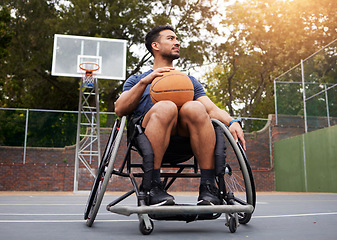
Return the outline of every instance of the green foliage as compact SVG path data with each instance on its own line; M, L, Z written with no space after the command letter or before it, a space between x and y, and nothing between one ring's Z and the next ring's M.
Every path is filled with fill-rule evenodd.
M43 0L17 1L3 0L0 6L12 12L12 19L8 27L14 33L12 41L8 47L8 62L1 63L0 74L3 84L0 94L0 107L15 107L76 110L78 103L78 79L50 76L54 33L120 39L128 39L127 76L138 72L150 58L143 45L145 33L155 25L168 23L174 25L181 37L187 37L184 45L193 56L184 55L179 65L187 66L193 63L202 64L203 55L208 44L204 41L200 30L206 28L216 13L216 7L211 5L211 1L190 0L182 1L154 1L144 0L140 1L130 0L117 1L99 0L87 0L51 1ZM101 81L101 108L110 111L114 110L113 104L120 94L123 81ZM216 30L208 27L213 34Z
M221 25L229 31L226 41L218 44L214 47L215 55L214 61L219 65L206 75L208 91L214 93L218 102L225 104L231 114L252 117L265 117L269 114L274 112L274 102L273 79L278 76L330 42L335 39L337 28L337 5L328 0L319 1L309 0L295 0L291 1L275 0L256 0L252 1L238 1L227 7L226 16ZM336 69L333 65L336 58L330 56L325 59L317 59L307 67L315 70L311 71L311 78L315 77L329 81L337 76ZM283 110L297 114L304 108L300 106L301 102L294 103L302 97L301 93L292 86L287 87L281 86L278 90L281 95L289 94L283 105ZM334 50L330 55L336 54ZM312 72L316 72L316 77Z
M27 140L27 146L36 147L62 147L76 144L77 114L62 113L40 112L31 111L29 114L29 124Z
M131 0L68 0L64 1L58 0L2 0L0 4L0 107L42 109L78 110L79 79L51 76L51 70L54 34L65 34L118 39L124 39L128 40L127 59L127 77L138 72L146 65L150 63L151 58L143 45L145 35L154 25L171 23L176 29L181 38L185 38L183 45L187 52L178 63L185 68L195 63L202 64L211 40L204 37L209 33L214 34L217 29L210 27L211 18L217 13L216 8L210 0L205 1L197 0L167 0L157 1L143 0L139 1ZM50 136L57 136L61 145L67 141L70 125L60 122L58 117L36 118L31 120L36 122L36 127L43 127L46 131L40 137L33 132L29 132L29 143L33 146L37 146L39 141L47 143L51 140ZM110 112L114 112L114 104L122 89L123 81L115 81L101 80L100 85L100 108ZM7 125L6 131L12 131L14 121ZM7 142L12 134L6 134L6 139L1 135L2 141ZM107 126L111 126L112 117L108 116L107 121ZM60 127L63 131L56 133L56 127ZM49 143L55 147L56 142ZM6 55L6 62L2 57ZM14 120L8 117L8 121ZM2 129L6 128L3 124Z
M1 8L0 6L0 61L1 63L4 59L4 58L8 56L8 52L7 47L8 47L10 43L12 38L12 34L8 26L11 20L9 9L5 7Z
M62 147L76 144L77 114L67 113L43 112L35 111L28 111L27 146L32 147ZM25 134L26 118L27 112L19 110L18 111L0 110L0 145L9 146L24 146Z
M9 25L11 21L10 12L8 8L6 7L1 7L0 5L0 65L5 62L5 60L8 56L8 48L10 44L12 37L12 33L10 30ZM4 88L5 82L4 78L0 75L0 92ZM4 98L3 94L0 94L0 102L4 102Z
M143 44L146 32L158 24L170 24L174 26L181 40L183 50L176 66L186 69L202 65L206 60L219 64L206 75L206 85L208 94L218 106L226 108L230 114L251 117L265 117L274 111L273 79L333 40L336 36L337 22L337 5L332 0L295 0L291 1L271 0L237 1L227 7L225 12L219 13L219 9L214 0L171 0L151 1L119 0L115 1L101 0L70 0L66 1L54 0L2 0L0 6L0 107L42 108L47 109L78 110L79 80L74 78L56 77L50 74L51 68L54 34L67 34L128 40L127 59L127 76L139 72L152 61ZM114 112L114 103L121 92L123 81L115 81L101 80L100 85L100 108L110 112ZM319 69L311 77L326 82L336 79L336 68L328 70L335 60L319 56L308 67ZM290 99L282 107L297 113L301 111L301 107ZM278 91L289 94L294 94L295 98L299 98L301 94L296 90L283 88ZM218 25L213 23L215 17L223 19ZM224 32L223 41L218 40L220 31ZM57 125L57 119L51 118L47 120ZM107 122L113 120L107 116Z
M57 78L50 75L53 41L53 37L58 19L57 11L55 9L55 3L48 1L30 0L32 1L8 1L4 0L2 4L12 11L12 18L9 27L14 34L11 42L8 48L9 55L6 62L0 63L0 77L4 82L3 88L0 94L3 98L1 99L0 106L5 107L41 108L50 109L76 109L78 102L77 98L78 94L76 90L78 86L77 81L71 79L66 81L61 78Z
M24 144L25 128L26 116L24 111L0 111L0 145L3 146L23 146Z

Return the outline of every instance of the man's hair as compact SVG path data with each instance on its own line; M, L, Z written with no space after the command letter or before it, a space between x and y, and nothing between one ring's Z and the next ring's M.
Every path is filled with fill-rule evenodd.
M147 33L146 37L145 38L145 44L148 51L153 55L152 43L156 41L157 41L158 37L159 37L159 33L164 30L170 30L174 32L174 28L172 26L168 25L160 25L155 27Z

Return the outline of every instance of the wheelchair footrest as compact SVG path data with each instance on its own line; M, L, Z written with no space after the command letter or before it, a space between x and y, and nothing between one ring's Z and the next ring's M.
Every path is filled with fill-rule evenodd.
M111 212L127 216L129 216L132 214L138 214L171 215L190 215L197 214L195 215L218 213L236 213L238 212L251 213L254 211L254 207L251 205L192 205L173 205L171 206L113 206L107 206L107 210Z
M209 213L202 214L190 213L177 214L167 213L158 213L154 214L149 214L149 217L152 219L158 220L173 221L182 221L191 222L199 220L211 220L216 219L221 216L221 213L215 213L217 214ZM181 205L182 204L177 204L174 206L192 206L189 204L190 205L185 204Z
M189 222L196 221L198 218L198 214L149 214L149 217L152 219L158 220L173 221L184 221Z

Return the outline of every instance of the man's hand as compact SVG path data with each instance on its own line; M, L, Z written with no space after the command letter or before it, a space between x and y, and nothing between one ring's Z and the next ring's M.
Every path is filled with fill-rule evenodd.
M246 151L246 146L245 142L244 135L243 131L239 123L237 122L233 122L229 128L229 130L233 136L236 142L238 142L238 140L240 140L242 144L244 150Z
M142 79L141 78L141 83L146 85L151 84L153 80L157 77L163 76L164 71L165 72L168 72L175 69L176 68L170 67L165 67L161 68L158 68L153 71L153 72Z

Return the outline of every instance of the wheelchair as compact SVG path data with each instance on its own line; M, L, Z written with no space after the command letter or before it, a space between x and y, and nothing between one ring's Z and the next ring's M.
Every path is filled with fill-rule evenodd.
M115 120L114 124L92 187L85 210L84 218L88 227L92 227L101 204L110 178L114 175L129 179L133 187L132 189L116 199L106 206L107 211L128 216L132 214L137 214L139 219L139 229L142 234L146 235L151 234L154 228L153 220L180 221L190 222L200 220L210 220L219 218L223 214L225 214L225 225L228 226L231 233L235 233L239 224L246 224L250 221L255 208L256 200L256 194L254 180L248 159L240 143L235 141L225 124L215 119L211 119L216 133L216 152L221 153L215 156L216 182L220 191L220 198L222 202L220 205L203 205L179 204L167 206L149 206L147 203L147 193L151 180L149 177L153 166L153 158L149 157L148 151L153 149L148 147L149 142L142 131L142 129L137 123L132 131L127 130L127 146L123 161L120 166L115 166L115 161L127 121L126 116ZM193 156L190 160L182 162L181 160L162 164L162 171L161 175L166 191L179 178L199 178L198 167L197 161ZM134 206L118 205L124 200L135 193L138 201ZM142 157L142 163L133 163L131 156L133 151L137 152ZM138 146L142 144L146 146Z

